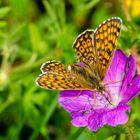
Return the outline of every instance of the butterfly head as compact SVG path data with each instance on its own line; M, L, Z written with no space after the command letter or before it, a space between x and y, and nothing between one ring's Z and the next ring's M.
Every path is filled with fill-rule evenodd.
M99 92L103 93L105 90L105 88L103 84L100 84L96 86L96 88Z

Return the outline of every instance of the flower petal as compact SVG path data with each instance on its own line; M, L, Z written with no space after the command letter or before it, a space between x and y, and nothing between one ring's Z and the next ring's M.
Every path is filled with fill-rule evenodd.
M59 101L60 105L69 112L71 112L72 120L73 121L71 121L73 125L78 127L79 126L87 126L88 122L88 117L89 117L91 113L90 111L92 107L92 106L89 102L90 99L92 103L93 101L93 91L89 91L83 90L84 91L74 90L70 90L72 91L65 90L67 91L62 91L60 94Z
M128 85L132 82L131 81L135 74L136 70L136 62L135 58L131 55L128 59L127 63L126 72L123 82L122 87L120 93L122 99L123 97L123 99L127 97L129 95L125 92L128 90L126 89L130 87L126 86Z
M116 50L111 63L107 73L105 77L104 81L109 81L107 80L114 81L121 80L122 76L122 75L125 71L126 67L127 57L124 53L124 52L118 49Z
M107 125L107 124L112 126L116 126L120 124L124 124L128 121L128 117L126 113L127 110L130 111L130 109L129 105L122 105L124 106L119 106L111 110L105 111L106 110L101 110L93 112L94 113L90 116L88 122L89 120L88 128L93 131L97 131L98 129L99 128L103 126L103 125Z
M103 83L104 81L105 86L107 91L109 91L109 93L114 94L119 93L121 87L122 81L123 76L126 70L127 59L128 59L126 55L125 56L124 52L118 49L119 50L116 50L111 63L107 73L105 77ZM107 83L109 84L106 84Z
M79 90L67 90L63 91L60 93L59 102L61 106L69 112L77 111L82 110L87 110L91 108L91 105L89 103L89 98L93 99L93 92L84 90L82 92Z
M130 86L128 86L124 94L123 93L123 98L121 102L120 103L120 104L124 104L127 103L139 94L140 94L140 75L139 75L133 79Z
M104 115L104 110L97 110L99 111L94 111L90 117L89 116L88 122L88 126L89 130L93 131L97 131L98 129L99 128L103 126L102 117L103 113Z
M79 112L73 112L71 113L72 119L71 123L75 126L77 127L81 126L84 127L88 125L88 119L90 115L91 115L90 110L86 110L88 111L85 111L81 112L83 111Z

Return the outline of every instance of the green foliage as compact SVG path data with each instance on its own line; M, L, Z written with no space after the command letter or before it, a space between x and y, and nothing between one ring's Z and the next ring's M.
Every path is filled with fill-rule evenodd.
M55 59L61 61L67 65L67 64L76 62L75 52L72 48L72 44L77 35L86 29L91 28L95 29L102 21L113 16L118 16L122 18L124 22L119 41L119 47L129 54L131 51L137 57L140 50L140 30L139 26L140 20L140 16L130 15L131 19L129 21L125 11L125 9L120 1L86 0L48 0L41 1L25 0L4 0L0 2L1 7L0 8L0 140L49 140L53 139L60 140L86 140L96 140L100 139L109 140L123 140L128 139L129 135L121 126L115 127L105 126L95 133L90 131L85 128L75 128L70 123L70 114L58 106L58 91L52 91L41 89L35 84L35 80L39 73L41 64L49 60ZM140 114L139 110L140 102L138 97L131 102L132 109L130 116L129 124L133 129L136 138L140 139L139 130L140 132ZM137 49L139 51L132 51Z

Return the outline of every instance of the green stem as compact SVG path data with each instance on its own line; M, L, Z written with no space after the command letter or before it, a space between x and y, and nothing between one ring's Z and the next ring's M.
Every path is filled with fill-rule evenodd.
M135 138L132 131L128 126L126 122L125 126L127 129L132 140L135 140Z

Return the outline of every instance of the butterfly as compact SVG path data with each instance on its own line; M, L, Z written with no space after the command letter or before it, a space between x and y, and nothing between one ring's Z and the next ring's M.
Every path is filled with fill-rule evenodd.
M95 89L101 93L105 91L105 87L102 82L106 74L112 59L115 50L121 27L122 21L119 17L114 17L112 18L107 20L100 24L98 28L94 30L89 30L89 29L80 34L76 39L73 44L73 48L74 48L77 55L78 60L78 64L73 64L66 67L64 64L55 60L44 63L41 67L42 74L39 75L36 80L36 84L46 89L59 90L93 90Z

